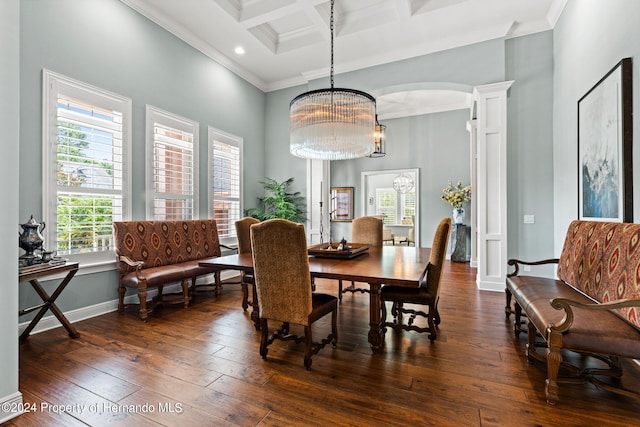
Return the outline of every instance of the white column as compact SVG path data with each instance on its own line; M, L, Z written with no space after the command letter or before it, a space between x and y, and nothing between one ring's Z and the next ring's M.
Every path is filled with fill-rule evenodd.
M477 182L475 195L477 200L477 256L478 262L476 283L480 290L504 291L507 268L507 157L506 153L507 141L507 92L513 81L504 82L474 87L474 98L477 105Z
M478 266L477 253L477 240L478 236L477 229L477 196L475 195L477 188L477 119L472 119L467 122L466 130L467 129L470 135L470 172L472 191L472 196L470 204L471 211L470 220L471 239L470 260L470 266L474 268Z
M330 162L319 160L307 160L307 223L306 227L307 233L307 240L309 245L316 244L323 242L328 242L330 230L329 213L330 173ZM322 211L319 205L322 200ZM322 229L322 239L320 233Z

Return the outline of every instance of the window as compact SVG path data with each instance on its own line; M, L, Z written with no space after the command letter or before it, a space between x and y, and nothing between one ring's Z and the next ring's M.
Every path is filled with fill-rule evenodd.
M209 206L209 216L216 220L219 235L222 243L232 243L236 242L235 222L242 217L242 167L242 139L210 127L208 132L209 150L209 193L210 197Z
M397 209L396 200L397 192L392 188L376 188L376 215L382 215L384 224L396 224L396 213Z
M408 220L415 216L416 199L416 195L415 191L404 193L400 193L392 188L376 188L376 215L382 215L384 219L383 221L385 225L396 225L403 224Z
M49 250L56 250L60 255L87 263L92 263L114 259L112 244L112 222L130 219L130 181L129 164L131 133L131 100L126 98L45 70L43 71L43 219L46 223L44 247Z
M156 220L172 220L193 219L197 218L198 209L197 196L197 167L198 139L199 127L198 123L158 109L148 105L146 110L147 142L147 187L151 192L147 200L147 217Z
M415 191L411 191L403 194L401 194L401 203L400 207L402 215L402 220L407 219L411 219L409 218L415 217L416 199L416 195Z

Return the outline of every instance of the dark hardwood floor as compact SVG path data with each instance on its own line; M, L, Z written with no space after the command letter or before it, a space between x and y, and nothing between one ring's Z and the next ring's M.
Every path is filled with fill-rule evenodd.
M71 340L62 328L36 334L20 345L20 387L24 402L37 409L5 423L11 426L42 426L111 425L138 426L158 425L177 426L376 425L493 426L621 426L640 425L640 401L597 389L591 384L561 384L560 401L557 407L546 405L544 395L545 365L528 363L525 356L525 334L515 339L510 322L504 318L504 293L477 291L474 270L466 264L447 263L439 305L442 319L437 340L431 344L426 334L387 332L384 353L372 356L367 342L368 320L368 295L345 295L339 310L339 345L335 350L329 346L313 357L312 370L304 370L302 344L275 342L270 348L268 362L258 355L259 335L240 306L241 294L238 285L226 285L221 296L199 295L189 308L166 307L153 314L147 322L139 321L134 308L121 315L116 312L75 323L81 337ZM626 360L624 383L640 384L639 367ZM336 281L318 280L318 290L336 294ZM318 337L330 325L323 319L315 330ZM576 364L586 358L572 357Z

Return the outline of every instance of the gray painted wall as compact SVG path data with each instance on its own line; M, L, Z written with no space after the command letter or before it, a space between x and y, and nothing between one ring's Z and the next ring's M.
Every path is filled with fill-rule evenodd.
M395 86L427 82L440 82L472 85L504 81L504 40L493 40L468 46L347 73L335 75L335 87L347 87L373 93ZM289 102L296 96L306 91L330 86L328 78L313 80L307 85L267 93L265 144L268 148L265 158L265 170L268 176L275 179L284 179L292 176L296 177L295 190L306 193L306 185L304 181L306 174L306 160L293 157L289 153ZM353 168L357 162L376 162L370 159L338 161L331 162L331 176L342 168ZM399 143L396 153L406 152L408 147ZM381 163L377 163L384 169L397 168ZM336 64L336 70L340 71L340 64ZM400 168L408 166L396 165ZM362 170L372 170L368 167Z
M6 140L20 140L19 163L16 153L8 150L2 158L1 171L7 183L19 176L19 185L1 190L6 206L19 206L19 211L3 209L0 236L13 241L18 224L32 213L41 218L41 69L46 68L133 98L134 104L134 218L144 216L144 107L147 103L201 122L201 141L206 141L206 128L208 124L245 138L245 207L251 207L263 190L257 182L267 176L280 180L296 176L294 190L305 192L306 161L289 156L288 106L291 99L303 91L327 86L328 79L321 79L302 86L265 94L115 0L2 0L0 12L3 36L0 40L0 80L3 96L0 102ZM336 85L374 92L397 85L426 82L444 82L475 85L515 79L508 98L508 174L509 256L535 260L559 254L568 222L577 216L577 100L623 57L636 57L640 49L640 3L635 0L570 0L553 31L507 40L496 40L336 76ZM439 171L436 159L468 156L463 123L467 116L459 111L387 121L389 137L388 157L334 162L331 166L333 185L358 186L362 170L421 167L422 211L425 216L449 215L448 207L437 198L444 182L463 175L468 169ZM5 373L0 384L0 397L15 392L17 380L17 298L10 285L0 301L0 339L4 345L0 358ZM115 299L115 271L77 277L60 299L63 311ZM14 260L18 252L17 246L5 245L3 252L8 284L18 281ZM634 64L634 111L640 111L640 64ZM20 287L20 308L37 302L26 287ZM634 170L636 222L640 206L639 166ZM430 241L429 217L423 218L422 244ZM456 141L456 147L447 153L437 140ZM522 225L523 214L535 214L535 225ZM98 46L103 54L91 55L84 50ZM634 134L639 135L639 121L634 121ZM201 200L206 200L206 187L201 187ZM639 150L634 150L634 163L638 164ZM206 203L201 203L201 214L206 216ZM20 54L15 49L20 31ZM20 100L20 116L13 107ZM203 142L201 158L207 157ZM19 74L15 65L19 54ZM17 26L17 8L21 18ZM11 125L20 122L19 130Z
M40 221L42 209L41 171L42 69L45 68L133 99L133 219L145 218L145 105L148 104L200 122L200 159L207 159L207 129L209 125L244 138L244 174L246 194L245 206L263 191L258 182L264 175L265 94L258 89L117 0L24 0L20 3L20 97L21 101L20 140L20 188L19 217L24 221L32 214ZM117 276L115 270L82 276L82 270L59 298L59 307L65 311L116 299ZM202 161L200 171L200 217L207 217L207 162ZM21 308L39 301L30 289L21 287L19 304Z
M571 220L576 219L578 214L577 120L577 101L624 57L631 57L633 61L633 104L634 118L633 122L634 142L633 158L634 168L634 222L640 222L640 154L636 142L640 134L640 122L637 118L640 111L640 63L638 59L640 52L640 2L633 0L616 0L604 2L592 0L569 0L553 32L553 49L554 65L553 86L554 90L553 107L554 124L553 132L554 212L555 247L556 255L560 254L567 228Z
M514 81L508 97L508 140L507 147L508 167L507 174L508 212L508 257L528 260L540 260L550 258L554 256L553 239L553 127L552 91L553 73L553 33L549 31L524 37L506 40L506 79ZM554 267L537 267L536 274L543 274L553 277ZM523 224L523 217L525 215L535 215L535 224Z
M440 199L442 188L446 186L448 179L455 183L460 179L465 185L470 183L470 160L469 135L466 129L466 123L469 119L468 109L394 119L382 122L387 126L387 154L384 158L372 159L366 158L349 161L332 162L331 181L333 186L355 187L355 216L363 216L362 195L359 189L361 185L361 173L379 170L411 169L416 168L420 169L420 244L424 247L430 247L437 224L442 217L452 216L452 208ZM332 223L332 236L351 236L351 223Z
M4 242L0 247L0 269L2 273L2 298L0 298L0 364L2 372L0 376L0 402L4 402L18 397L18 317L17 313L18 301L18 269L16 261L19 253L16 238L18 219L18 186L3 185L1 192L3 207L0 211L0 241ZM18 106L20 102L19 84L20 80L19 55L20 28L19 23L19 0L3 0L0 4L0 94L0 126L3 130L3 153L0 157L0 179L5 183L14 183L19 172L18 151L14 147L20 136L18 125L20 118ZM0 409L0 423L16 415ZM5 242L15 242L17 244L8 244Z
M373 93L391 90L396 86L423 83L437 83L473 86L515 79L508 98L508 174L509 256L530 259L552 256L553 242L552 121L552 35L551 31L509 40L494 40L335 76L336 86L358 89ZM333 186L360 186L360 172L418 167L421 171L421 246L430 246L436 225L441 217L451 215L451 208L440 200L441 191L448 180L469 182L469 138L465 125L470 116L468 111L462 110L386 121L388 141L386 157L378 159L361 159L331 162L331 181ZM266 169L288 176L304 176L305 161L288 156L288 104L293 97L304 91L328 86L328 78L311 82L307 87L268 93L266 145L277 154L266 158ZM333 223L332 236L350 236L350 223ZM521 216L525 214L536 214L536 224L523 226ZM356 194L356 216L361 214L360 196Z

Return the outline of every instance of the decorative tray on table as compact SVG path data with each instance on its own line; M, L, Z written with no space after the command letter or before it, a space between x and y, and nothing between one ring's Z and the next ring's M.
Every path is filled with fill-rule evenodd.
M333 258L342 259L350 259L362 254L369 250L370 244L353 243L349 243L345 249L337 250L341 243L342 242L333 242L330 244L326 243L315 245L308 247L308 254L317 257Z

